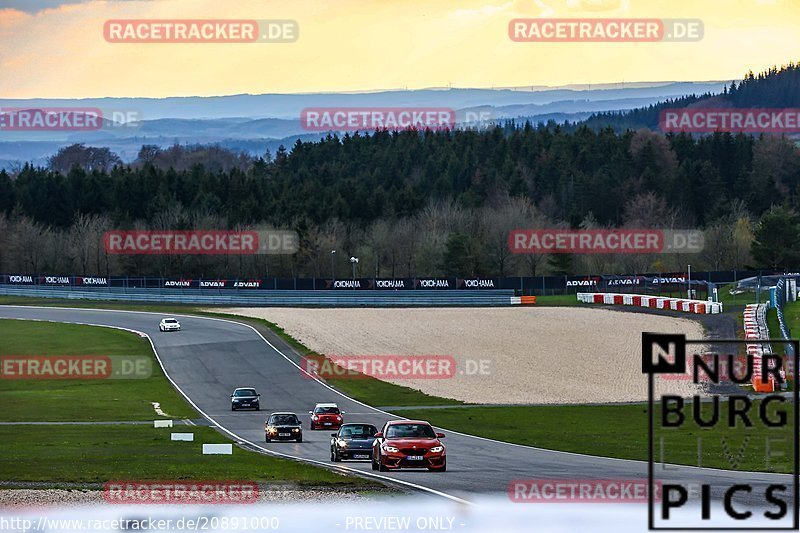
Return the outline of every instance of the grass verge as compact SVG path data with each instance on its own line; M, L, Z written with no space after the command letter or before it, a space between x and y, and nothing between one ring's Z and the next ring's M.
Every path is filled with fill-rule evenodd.
M647 433L648 421L646 405L610 405L606 406L551 406L475 407L403 410L402 416L424 419L439 427L507 442L576 453L625 459L647 460ZM656 460L661 460L660 439L663 435L664 462L698 466L698 438L701 438L701 466L737 470L778 472L789 473L792 467L791 456L792 426L780 428L767 428L758 419L758 404L751 408L753 427L746 429L741 423L738 428L717 427L710 429L701 428L691 419L691 407L683 409L687 413L686 426L656 434ZM710 418L711 404L703 404L702 412L705 419ZM721 421L727 416L727 402L722 402L720 407ZM771 417L775 417L776 405L770 405L768 411ZM791 421L792 406L780 406L787 411L787 415ZM772 452L768 458L767 450L770 445Z
M140 379L96 379L86 380L64 379L32 380L0 379L0 403L4 408L0 413L0 421L84 421L151 420L159 417L150 402L158 402L162 410L172 418L194 418L198 416L166 379L154 356L149 341L129 332L103 327L19 320L0 320L0 355L26 356L43 355L51 356L90 355L138 356L150 360L151 377ZM0 377L6 378L5 370L0 370Z
M234 447L232 455L201 455L202 443L226 443L230 441L210 427L185 427L179 431L195 433L195 442L170 441L171 429L154 428L150 426L93 425L89 426L0 426L0 439L3 458L3 479L25 482L51 482L102 483L115 480L231 480L316 486L326 485L374 487L378 484L359 478L350 477L299 462L271 457Z

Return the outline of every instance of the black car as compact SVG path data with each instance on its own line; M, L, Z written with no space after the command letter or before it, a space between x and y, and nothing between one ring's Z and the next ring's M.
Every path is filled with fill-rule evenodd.
M274 440L295 440L302 443L302 430L300 421L296 414L287 412L272 413L265 424L265 441L270 442Z
M331 461L338 462L344 459L359 459L370 460L372 457L372 449L375 436L378 431L376 427L369 424L353 423L349 423L341 426L338 432L331 434Z
M236 388L231 396L231 410L233 411L244 408L255 409L256 411L260 410L260 394L258 394L254 388Z

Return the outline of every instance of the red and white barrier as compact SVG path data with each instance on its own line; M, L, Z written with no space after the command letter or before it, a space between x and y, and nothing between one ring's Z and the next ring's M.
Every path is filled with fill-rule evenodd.
M753 340L767 340L770 338L766 320L767 304L747 304L743 316L745 338ZM762 355L771 353L771 345L766 343L746 344L747 353L753 357L753 368L752 383L753 387L756 392L774 392L775 388L775 382L770 374L765 380L762 371Z
M577 293L578 300L584 303L597 303L611 305L624 305L651 308L673 310L697 314L717 314L722 312L722 303L686 299L641 295L632 295L612 293Z

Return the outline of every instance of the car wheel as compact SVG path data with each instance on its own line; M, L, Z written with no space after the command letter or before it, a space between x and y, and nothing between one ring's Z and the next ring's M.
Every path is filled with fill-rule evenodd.
M378 465L376 461L374 455L371 460L372 471L373 470L378 470Z
M310 424L310 430L314 430L315 428L314 424L313 423L312 421Z
M271 439L267 436L269 435L265 435L265 442L270 443L271 441Z
M258 411L260 411L260 406L256 406L255 410Z
M297 442L300 443L304 442L303 441L303 440L302 436L301 436L297 438Z
M232 404L231 409L231 411L235 411L235 408Z
M338 453L334 450L332 453L332 461L337 462L341 462L342 459L341 458Z

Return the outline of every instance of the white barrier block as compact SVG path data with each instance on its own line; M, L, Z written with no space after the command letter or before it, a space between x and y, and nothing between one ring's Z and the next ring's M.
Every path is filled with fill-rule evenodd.
M172 434L171 432L171 440L174 441L194 441L194 434L192 433L177 433L173 432Z
M521 303L521 297L516 296L512 296L511 299L511 305L520 305Z
M173 421L171 420L154 420L154 427L157 428L169 428L173 427Z
M232 455L232 444L203 444L202 451L203 454L223 454Z

